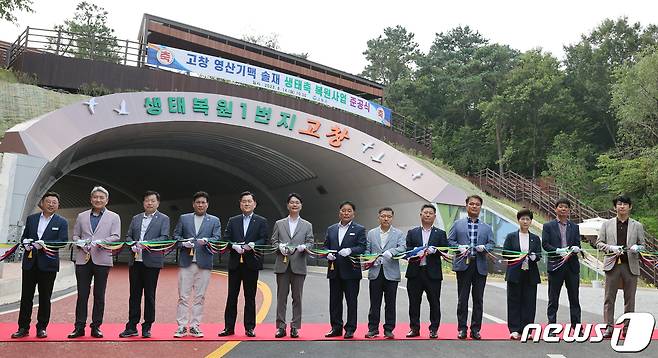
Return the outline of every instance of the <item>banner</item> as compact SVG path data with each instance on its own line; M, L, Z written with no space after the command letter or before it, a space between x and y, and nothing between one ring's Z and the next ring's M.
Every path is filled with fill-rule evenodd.
M268 69L218 57L211 56L156 44L148 44L147 65L162 68L166 68L189 73L194 73L204 77L210 77L258 87L320 103L335 108L341 109L377 122L385 126L391 127L391 110L378 104L339 90L311 81L299 77Z

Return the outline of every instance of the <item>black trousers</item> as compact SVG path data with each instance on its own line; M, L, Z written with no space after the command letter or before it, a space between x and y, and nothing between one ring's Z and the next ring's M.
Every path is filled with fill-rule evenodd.
M347 305L347 319L343 329L347 332L355 332L357 325L357 302L360 285L360 279L348 279L348 280L337 278L329 279L330 291L329 303L330 319L332 330L342 331L343 327L343 296Z
M256 325L256 317L255 300L257 289L257 283L259 275L259 271L248 268L245 264L240 264L236 270L229 270L228 277L228 295L226 304L224 317L225 323L225 329L230 330L234 330L237 314L237 308L238 298L240 291L240 286L242 283L245 304L244 311L244 324L245 330L254 329Z
M574 325L581 322L581 309L579 301L579 289L580 275L571 271L568 267L564 266L557 270L548 273L548 294L549 298L547 310L548 323L556 323L557 319L557 312L559 305L559 299L563 283L567 290L570 308L570 323Z
M377 278L369 281L370 310L368 316L368 327L369 331L378 331L379 327L382 297L383 296L385 303L385 322L383 326L385 331L393 331L396 323L396 297L398 282L387 280L385 277L383 268L381 268Z
M22 286L20 306L18 321L19 328L29 329L31 318L35 289L38 285L39 295L39 302L36 329L46 329L49 322L51 309L51 297L57 272L52 272L42 271L38 269L35 262L31 270L22 270Z
M105 299L105 293L110 266L102 266L94 264L91 260L83 265L76 265L75 270L77 285L77 293L75 325L76 329L83 329L86 325L88 311L87 306L91 288L92 278L94 283L93 293L94 299L93 298L92 320L90 327L95 328L99 328L103 322Z
M429 305L430 311L430 322L429 331L437 331L439 327L441 318L440 299L442 280L437 280L429 278L426 267L421 266L417 277L407 279L407 289L409 301L409 306L410 328L413 330L420 330L420 313L422 297L423 292L425 292Z
M142 325L142 331L150 330L152 325L155 320L155 300L157 284L160 268L154 268L146 267L143 262L135 261L133 265L129 267L130 296L129 297L129 319L125 329L135 330L140 320L142 295L144 296L144 321Z
M537 284L530 282L530 275L528 271L522 271L518 283L507 282L507 314L508 328L510 333L515 332L522 333L523 329L530 323L534 323L536 310Z
M458 331L467 330L468 307L469 297L472 291L473 307L470 328L472 332L479 332L481 328L483 309L483 303L484 289L486 285L486 275L481 275L477 270L477 266L474 258L470 263L465 271L460 271L456 272L458 289L458 302L457 309Z

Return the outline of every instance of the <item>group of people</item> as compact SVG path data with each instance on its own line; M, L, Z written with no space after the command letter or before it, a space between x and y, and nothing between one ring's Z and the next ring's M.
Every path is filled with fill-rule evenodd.
M368 273L370 304L367 339L379 336L381 305L385 301L383 333L386 338L395 338L397 285L401 280L400 255L412 253L405 273L409 305L409 337L420 336L420 309L423 292L429 304L429 338L437 339L441 318L442 248L452 248L456 253L452 260L452 270L456 273L458 294L457 317L459 339L470 338L480 340L484 291L489 270L487 256L495 246L492 228L479 219L483 201L479 195L470 195L465 200L467 216L454 222L447 233L435 226L437 208L429 203L420 207L420 225L405 233L393 226L394 210L387 206L378 211L379 226L368 231L355 221L356 206L348 200L339 205L338 222L327 228L323 245L328 263L330 330L325 336L353 338L357 325L357 302L362 271L352 258L365 254L378 256ZM307 255L315 242L312 224L300 216L303 204L302 196L292 192L286 199L288 216L275 222L270 237L267 219L254 213L257 204L255 195L247 191L239 195L240 214L229 219L223 232L219 218L208 213L209 195L201 190L193 195L193 212L181 215L173 232L178 251L178 299L174 337L204 337L200 327L206 290L210 280L214 251L205 247L212 242L228 242L228 292L224 316L224 328L217 336L224 337L234 335L240 289L244 292L244 327L246 337L255 337L256 319L255 302L259 272L262 268L262 257L256 251L270 240L276 254L274 269L277 284L276 337L300 337L303 289L307 268ZM580 323L581 310L578 298L580 265L576 254L581 250L578 225L569 221L570 201L561 198L555 205L557 219L543 225L541 240L529 231L534 214L525 208L517 213L519 230L506 236L503 252L523 254L522 263L508 266L505 278L507 282L508 325L511 339L518 339L524 327L535 320L537 284L541 281L537 265L542 256L542 246L548 255L548 321L555 324L561 288L565 285L569 296L571 324ZM87 323L87 307L93 278L93 306L90 328L92 337L101 338L107 278L113 263L112 252L105 245L120 241L120 216L108 209L109 191L99 186L93 188L90 195L91 208L79 214L74 225L72 241L76 249L75 270L78 291L74 328L68 338L84 337ZM67 220L55 213L59 207L59 194L48 191L39 202L41 212L28 216L22 237L24 246L22 291L18 328L11 338L28 336L35 288L39 287L39 304L37 318L37 337L45 338L50 315L50 300L59 263L56 249L69 243ZM148 249L147 245L170 241L170 218L159 211L160 194L148 190L143 197L143 212L133 217L125 237L125 242L132 242L129 269L130 288L128 321L120 337L137 337L143 296L144 307L141 336L148 339L155 319L155 295L159 273L164 261L163 252ZM639 271L638 254L644 247L644 231L640 223L630 218L631 200L623 195L613 200L618 216L603 224L596 247L610 254L605 259L606 279L604 317L609 326L603 335L611 336L617 288L624 285L625 312L632 312ZM288 296L292 296L292 320L288 331L286 312ZM473 297L470 327L467 323L469 300ZM343 299L347 307L346 321L343 314ZM45 253L45 245L55 249Z

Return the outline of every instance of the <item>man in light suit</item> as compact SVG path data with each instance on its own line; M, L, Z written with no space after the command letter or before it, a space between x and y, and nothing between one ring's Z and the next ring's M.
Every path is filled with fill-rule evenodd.
M603 223L599 231L597 242L597 248L606 253L615 254L604 258L604 270L606 275L604 307L604 318L607 324L606 330L603 335L605 339L611 337L613 332L615 303L618 288L623 285L624 299L624 313L635 312L635 298L637 286L637 279L640 274L639 259L639 253L644 250L645 238L643 225L637 221L629 217L632 206L631 198L621 194L612 200L618 216ZM625 336L627 325L622 329Z
M49 246L58 248L64 246L68 239L68 224L66 219L54 213L59 209L59 195L54 192L47 192L41 199L39 203L42 212L31 215L27 217L22 237L25 250L22 262L22 284L20 309L18 319L18 330L12 334L11 338L20 338L28 336L31 318L35 289L38 285L39 295L39 302L36 327L37 331L37 338L47 338L46 330L50 317L51 305L50 301L56 276L59 269L59 258L58 251L54 251L54 257L49 258L43 250L43 245L49 242Z
M140 320L142 295L144 296L144 321L142 325L142 338L151 338L151 327L155 319L155 306L156 288L160 270L163 266L164 256L162 252L150 252L142 243L150 241L155 242L161 242L169 239L170 221L168 216L157 211L160 203L160 194L154 191L146 191L143 196L143 202L144 212L138 214L133 217L126 236L126 242L136 242L131 248L133 254L129 259L129 279L130 285L129 308L129 318L124 331L119 334L120 338L132 337L138 334L136 327Z
M430 315L429 338L434 339L438 338L438 331L441 318L440 299L442 280L442 266L441 253L435 248L448 246L446 232L433 226L436 219L436 208L431 204L424 204L420 209L421 226L408 231L406 238L406 250L418 250L418 259L410 260L406 271L407 289L409 301L410 330L407 334L408 338L420 336L420 309L423 291L426 294L430 309Z
M329 280L330 290L329 306L331 329L324 337L337 337L342 335L343 328L345 329L344 339L353 339L357 326L357 302L360 279L362 278L360 265L354 265L349 255L357 256L363 254L367 247L365 228L361 225L353 222L355 215L355 206L352 202L346 201L339 205L339 222L330 226L327 230L324 245L324 249L337 251L326 256L329 261L327 276ZM343 295L347 304L347 321L343 327Z
M265 245L268 234L268 226L267 219L254 213L257 204L255 195L248 190L240 194L240 208L242 213L230 218L225 229L224 240L232 243L229 257L228 294L225 311L225 329L217 335L222 337L233 335L237 313L237 305L240 286L242 284L245 299L244 318L245 336L250 337L255 337L256 314L255 305L255 300L259 270L262 270L262 258L254 253L255 245Z
M292 290L292 302L293 314L290 332L291 338L298 338L301 326L303 285L307 273L306 256L306 249L312 247L314 240L312 224L300 217L303 200L298 193L290 193L287 198L287 208L290 216L277 221L274 226L271 242L273 246L278 246L274 269L277 282L277 315L276 320L277 330L274 338L281 338L286 336L286 313L288 293Z
M470 337L477 340L481 339L480 331L483 311L483 299L488 271L487 260L487 254L495 245L492 229L489 225L479 220L479 216L483 202L482 198L477 195L471 195L466 198L467 218L456 220L449 231L448 240L450 247L458 247L460 254L466 255L453 258L453 269L456 273L458 285L458 304L457 308L458 328L458 339L466 339L467 331L468 303L472 287L473 309L471 318Z
M179 249L179 271L178 280L179 284L178 291L177 321L178 327L173 336L177 338L185 337L187 330L189 323L189 335L199 338L204 336L199 326L202 318L206 290L209 283L213 264L213 255L207 246L209 241L218 242L221 237L221 224L219 218L207 213L209 202L209 194L203 191L199 191L193 195L193 206L194 212L181 215L174 231L174 238L178 241ZM191 295L193 299L191 310L189 302Z
M393 257L404 252L406 248L404 232L392 226L394 212L392 208L386 207L378 210L379 227L374 228L367 233L367 239L366 254L380 254L368 273L369 285L370 307L368 318L368 331L365 338L376 338L379 334L379 329L382 295L385 302L385 312L384 335L388 340L394 338L393 332L396 322L396 296L398 283L401 279L400 269L398 260L393 259Z
M105 188L98 186L91 190L91 202L92 208L79 214L74 225L73 240L76 244L76 265L75 269L77 284L77 293L75 328L67 337L74 338L84 336L87 317L87 305L91 287L92 277L94 284L93 292L94 298L91 327L91 336L98 339L103 337L100 327L103 321L105 298L105 291L110 268L113 266L113 257L111 252L103 248L98 244L119 241L121 225L120 216L106 208L109 198L109 193Z
M548 280L548 295L549 299L547 311L548 323L556 323L560 292L564 283L566 287L570 306L570 320L572 327L581 322L581 308L579 303L580 263L577 255L580 251L580 239L579 226L568 220L570 212L571 204L567 198L561 198L555 204L556 219L543 225L542 232L542 245L544 250L549 253L547 262ZM556 267L565 256L569 256L567 262L560 267ZM570 256L570 252L575 253Z

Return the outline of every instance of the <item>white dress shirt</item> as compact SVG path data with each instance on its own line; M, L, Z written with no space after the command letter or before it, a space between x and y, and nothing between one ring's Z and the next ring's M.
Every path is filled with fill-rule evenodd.
M252 213L248 215L249 216L243 214L243 236L246 237L246 234L252 217L253 213Z
M297 226L299 222L300 217L298 215L296 219L292 219L289 215L288 217L288 222L290 233L290 237L292 240L292 236L293 238Z
M428 229L424 228L426 227L421 227L422 231L421 229L422 234L423 246L427 246L429 241L432 229L432 227L431 227ZM424 257L421 259L420 266L424 266L427 264L426 261L426 257Z
M155 212L149 215L145 214L144 212L141 228L139 241L144 241L144 237L147 230L155 214ZM136 259L135 257L135 261L141 262L143 261L142 252L143 251L138 251Z
M340 224L340 222L337 224L339 224L338 233L338 242L340 247L342 244L343 239L347 232L352 222L351 221L345 225Z
M54 214L49 217L46 217L41 213L38 225L37 233L38 237L38 239L41 239L45 230L48 225Z

